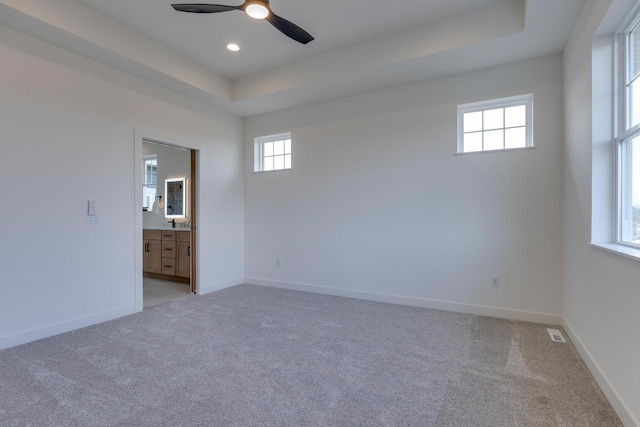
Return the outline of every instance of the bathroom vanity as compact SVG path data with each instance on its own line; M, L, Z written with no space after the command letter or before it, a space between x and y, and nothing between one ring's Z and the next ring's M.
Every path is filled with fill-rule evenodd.
M191 263L191 232L188 230L172 229L143 229L143 272L146 277L150 277L167 280L189 283L190 279Z

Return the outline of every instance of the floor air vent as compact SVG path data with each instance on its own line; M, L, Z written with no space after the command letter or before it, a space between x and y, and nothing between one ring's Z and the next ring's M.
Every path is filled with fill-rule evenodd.
M547 329L552 341L557 342L565 343L566 342L562 334L559 330L555 329Z

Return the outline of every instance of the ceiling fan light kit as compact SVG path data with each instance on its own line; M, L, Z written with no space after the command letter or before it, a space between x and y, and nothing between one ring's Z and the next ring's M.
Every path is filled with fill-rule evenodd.
M253 1L247 1L244 6L245 6L245 11L251 18L258 19L264 19L268 17L270 13L267 3L259 0Z
M268 0L246 0L244 4L238 6L211 4L171 4L175 11L191 13L219 13L237 10L242 11L251 17L258 20L264 19L281 32L290 38L302 44L307 44L315 39L309 33L291 22L275 14L271 9Z

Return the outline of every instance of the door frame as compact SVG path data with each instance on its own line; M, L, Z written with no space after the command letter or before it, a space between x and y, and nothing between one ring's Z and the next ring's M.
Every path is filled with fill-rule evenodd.
M194 148L195 144L191 141L145 129L135 128L134 133L134 246L134 301L136 312L143 311L143 213L142 209L143 185L142 179L143 173L143 141L146 140L168 146L191 151L191 179L189 184L191 191L189 201L191 216L191 267L192 271L191 278L191 287L196 287L196 294L200 294L200 287L196 285L200 283L199 258L198 244L200 240L197 222L200 212L198 200L200 196L199 175L201 168L199 150Z

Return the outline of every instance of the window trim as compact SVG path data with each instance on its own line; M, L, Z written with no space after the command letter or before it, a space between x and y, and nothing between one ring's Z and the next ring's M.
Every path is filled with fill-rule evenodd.
M276 172L291 171L292 167L279 169L267 170L269 171L264 170L264 144L266 143L284 140L291 140L291 151L289 154L293 160L293 141L291 132L284 132L284 133L262 136L254 138L254 173Z
M457 139L455 155L462 155L484 153L490 153L531 149L535 148L533 130L533 93L519 95L463 104L457 106ZM526 105L526 121L525 125L526 137L525 147L509 148L504 148L493 150L487 150L464 152L464 114L501 108L507 108L521 105ZM503 126L502 130L511 129Z
M614 172L615 176L614 207L614 241L610 246L621 246L636 251L640 250L640 245L623 240L623 226L625 222L622 218L626 204L624 194L623 181L627 178L624 173L627 167L623 164L624 150L623 144L640 136L640 123L628 128L631 121L630 116L628 82L631 71L630 58L631 54L629 36L634 29L640 25L640 10L637 5L632 11L629 18L618 30L614 48L614 84L616 85L614 105L614 120L616 124L614 131L613 145L615 164ZM624 254L628 251L618 251ZM636 77L636 82L640 77Z

